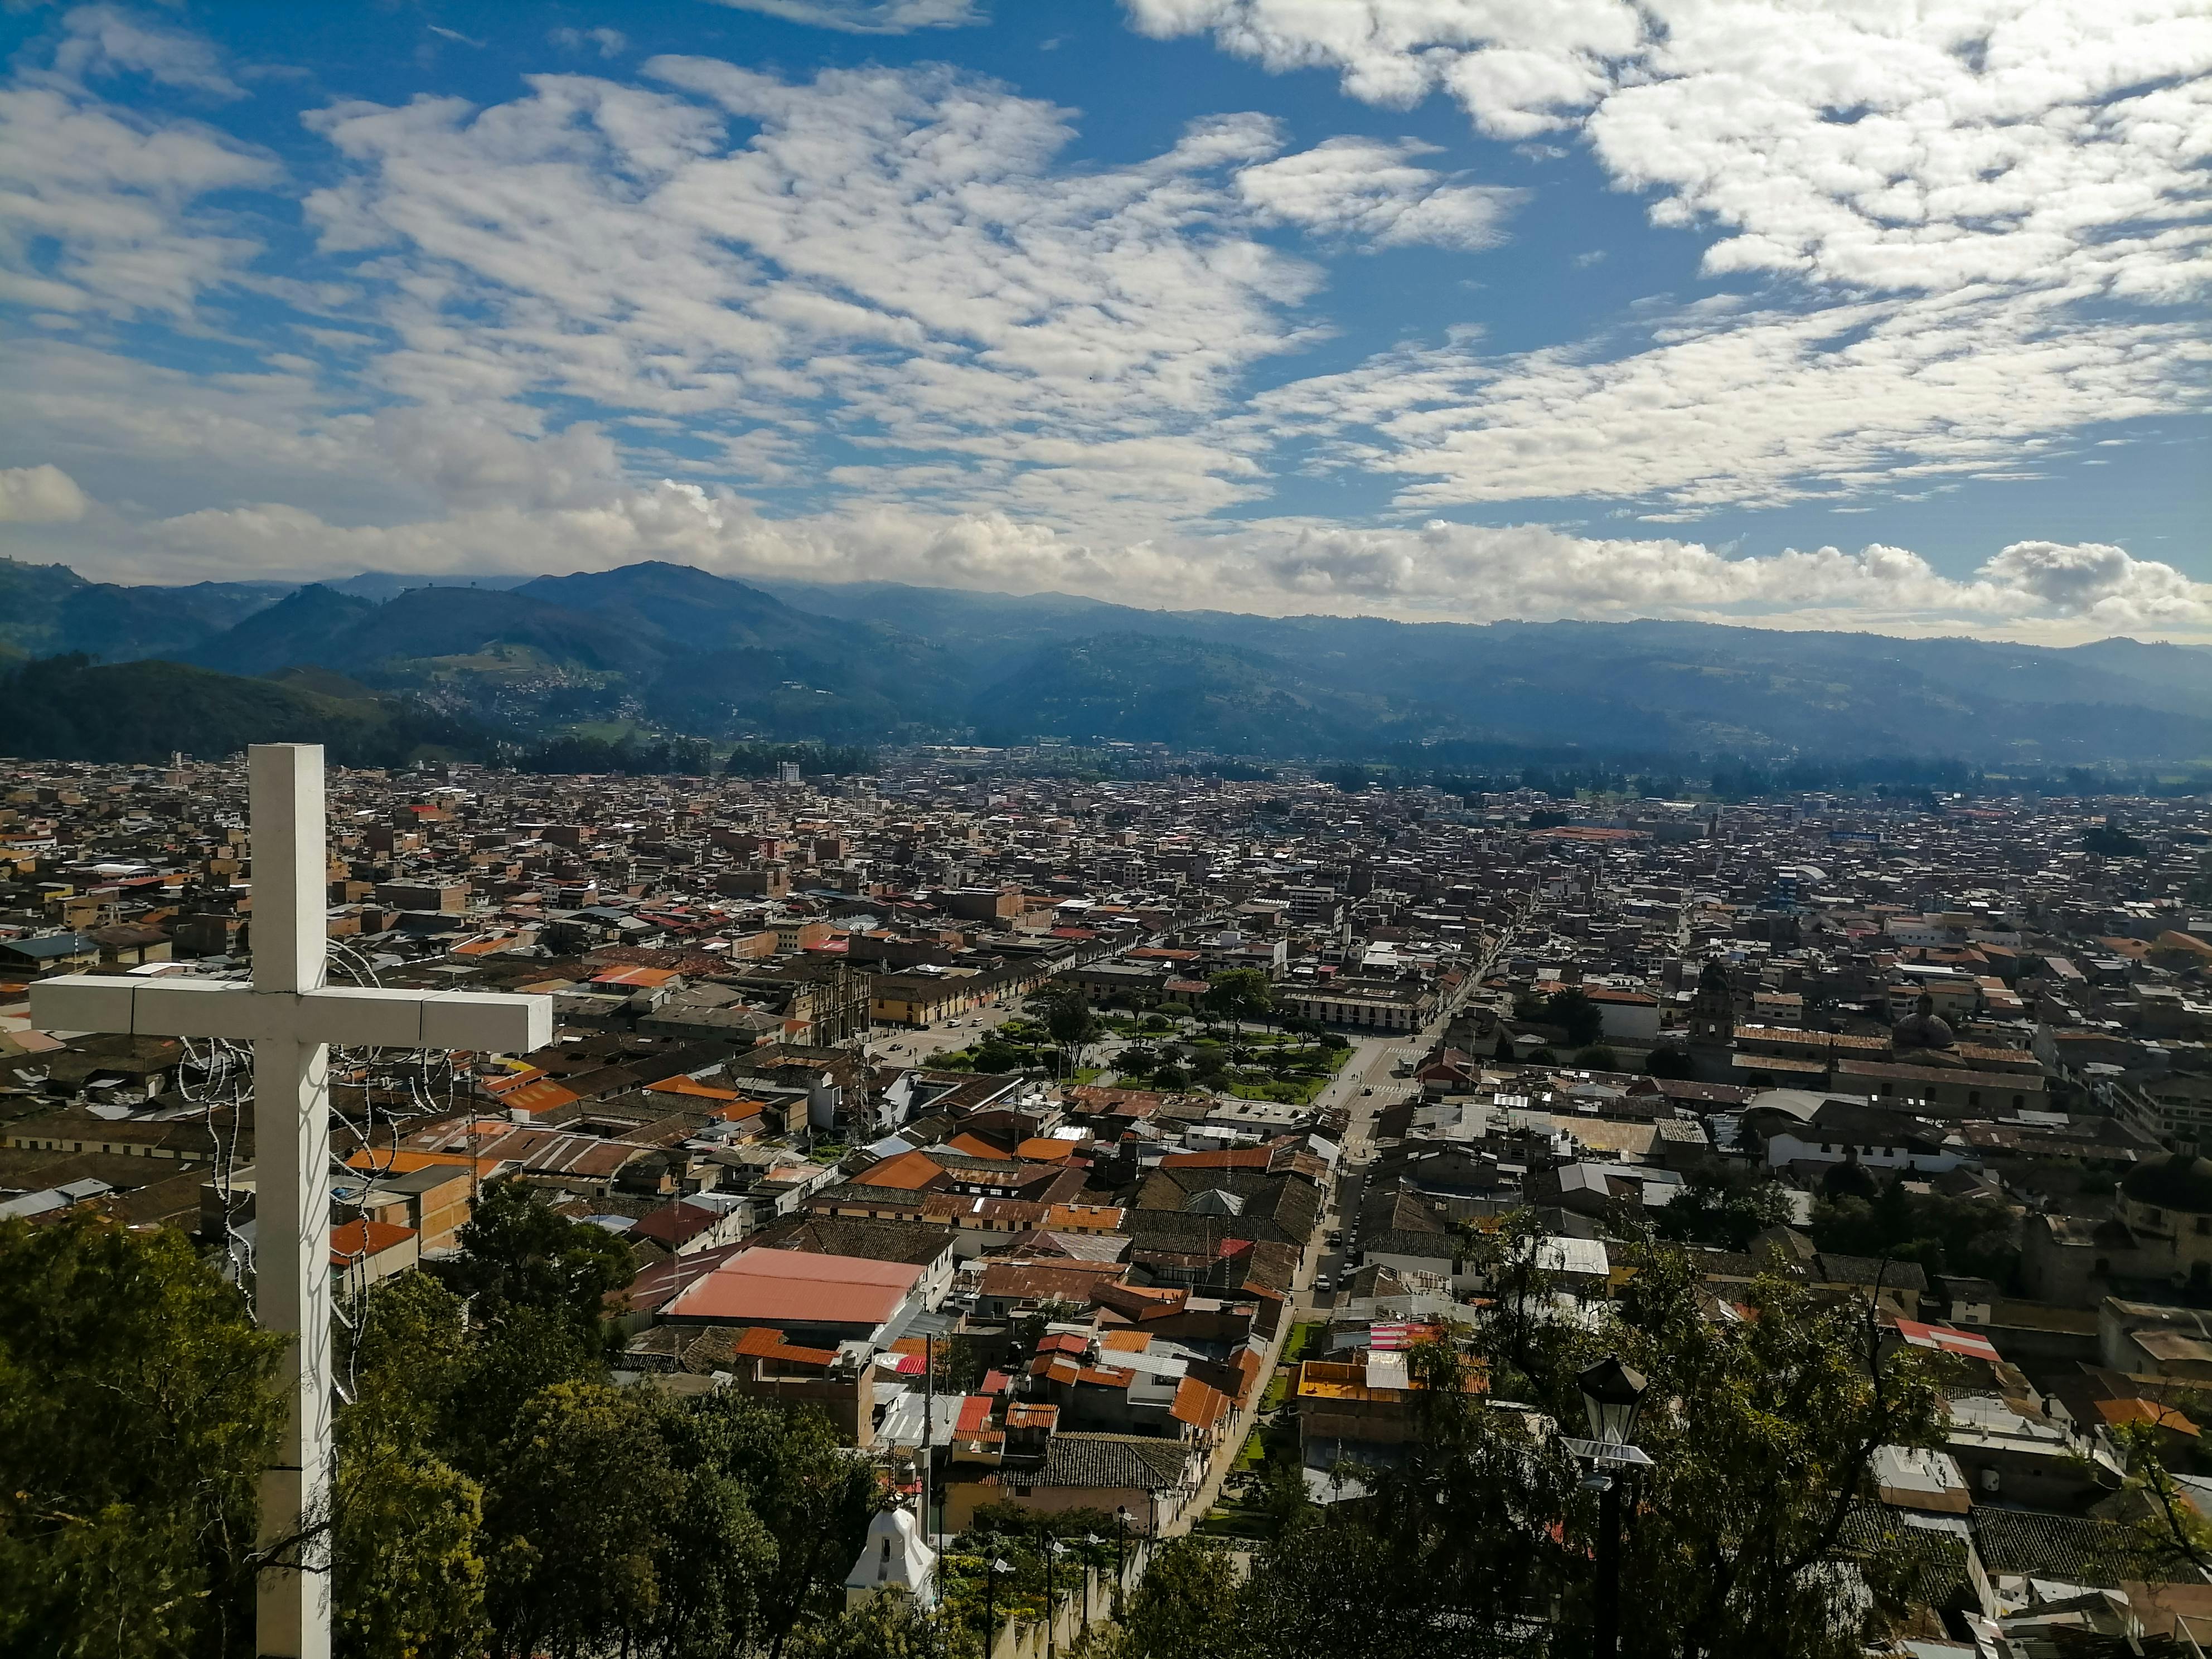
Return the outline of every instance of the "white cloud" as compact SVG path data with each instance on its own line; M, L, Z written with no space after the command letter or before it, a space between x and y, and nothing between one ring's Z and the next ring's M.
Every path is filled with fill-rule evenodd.
M1485 0L1124 0L1134 25L1158 36L1209 32L1224 48L1276 68L1337 67L1352 96L1395 105L1446 90L1485 131L1506 138L1577 126L1620 187L1661 191L1653 216L1661 224L1714 223L1732 233L1707 250L1708 270L1772 271L1864 287L1945 291L1971 282L2045 283L2178 301L2211 276L2200 172L2212 145L2212 14L2186 0L1953 0L1943 5L1799 4L1789 0L1567 0L1539 7Z
M976 0L715 0L719 3L805 25L860 34L904 34L922 29L958 27L982 23L988 20Z
M2027 249L1966 202L1955 235L1851 232L1847 217L1874 211L1844 161L1810 162L1755 93L1788 65L1755 54L1735 101L1716 91L1721 36L1692 18L1662 46L1620 33L1617 8L1341 0L1141 0L1169 25L1273 29L1250 50L1272 63L1334 64L1378 100L1448 90L1499 133L1576 127L1620 179L1642 167L1664 210L1724 226L1738 270L1799 271L1827 285L1810 313L1768 295L1680 306L1580 346L1486 355L1474 330L1251 397L1255 368L1318 338L1317 271L1255 233L1291 225L1323 246L1482 247L1497 240L1514 197L1443 171L1418 143L1341 137L1286 156L1275 124L1249 114L1200 120L1166 152L1103 165L1070 165L1073 113L952 70L856 68L796 83L707 58L653 58L641 86L592 76L539 76L507 103L337 104L312 118L332 149L307 215L344 282L265 274L253 222L210 208L217 191L283 187L275 161L205 126L102 103L85 81L153 58L125 38L0 88L0 295L94 325L0 343L13 453L11 537L105 576L586 568L658 556L726 571L1074 592L1150 604L1468 617L1674 616L2053 636L2212 629L2208 590L2172 568L2100 543L2014 542L1960 579L1885 545L1736 556L1686 538L1577 537L1539 526L1378 527L1207 518L1266 501L1275 458L1397 480L1403 509L1592 495L1664 507L1673 516L1825 496L1845 509L1879 485L2037 472L2064 434L2092 423L2193 407L2209 348L2197 314L2081 300L2093 293L2166 298L2189 270L2187 204L2165 198L2125 224L2094 191L2054 221L2065 179L2048 173L2032 210L2062 244L2044 275L1965 280ZM251 332L205 302L226 284L320 313ZM100 317L169 319L171 338L220 345L134 356L96 325ZM2197 129L2160 137L2126 93L2126 143L2186 159ZM1932 179L1944 148L1927 125L1895 171ZM1778 149L1757 192L1734 185L1757 143ZM1693 100L1631 97L1705 76ZM551 44L611 55L605 30ZM1751 137L1710 125L1735 108ZM790 487L808 510L769 511Z
M186 580L252 569L299 577L343 574L365 568L412 573L599 569L650 558L680 562L732 576L890 580L997 591L1060 591L1154 605L1469 620L1662 617L1793 626L1959 632L2059 642L2115 631L2212 638L2212 587L2114 547L2022 543L2002 549L1963 580L1943 577L1916 552L1877 544L1850 554L1832 546L1746 558L1679 539L1577 537L1540 526L1486 527L1437 522L1407 529L1362 529L1286 520L1218 532L1117 540L1078 536L1002 513L934 514L887 504L775 520L724 489L665 481L577 507L483 507L410 524L343 526L283 503L201 511L149 524L122 541L103 534L99 558L75 562L109 579Z
M1686 512L1720 503L1759 503L1991 467L2094 421L2203 406L2207 331L2201 301L2212 280L2212 198L2202 186L2212 146L2212 14L2188 0L1954 0L1931 6L1753 0L1573 0L1539 8L1501 0L1124 0L1135 27L1159 36L1201 33L1272 69L1336 68L1352 95L1389 105L1446 92L1493 137L1577 131L1616 186L1650 194L1659 226L1720 231L1704 254L1707 273L1779 278L1764 304L1688 317L1676 337L1620 355L1617 338L1486 362L1461 348L1390 357L1262 402L1313 417L1346 462L1434 479L1405 492L1404 504L1653 493Z
M1981 568L1981 579L2028 596L2061 615L2086 617L2113 627L2203 623L2212 618L2212 586L2193 581L2165 563L2135 560L2122 548L2103 544L2061 544L2044 540L2012 544Z
M1347 94L1370 103L1407 106L1442 87L1451 89L1493 136L1522 138L1562 125L1603 94L1615 64L1631 58L1643 44L1640 15L1626 0L1549 0L1538 6L1515 0L1123 0L1134 27L1158 37L1210 32L1225 50L1258 60L1272 71L1334 68Z
M662 58L646 66L672 93L569 76L536 77L530 97L477 112L453 100L338 106L313 119L354 168L345 183L309 197L307 209L332 252L359 252L399 344L370 370L389 392L423 404L495 404L550 394L684 422L696 434L732 439L768 424L840 437L854 458L835 475L849 487L941 493L1068 518L1085 503L1200 513L1248 494L1251 460L1212 428L1250 365L1303 337L1288 310L1314 289L1317 274L1255 239L1231 179L1277 150L1273 124L1241 116L1200 123L1168 153L1121 167L1060 170L1055 160L1072 136L1066 112L942 70L830 71L798 86L716 60ZM958 472L915 473L908 451L957 460Z
M1316 148L1243 168L1236 176L1236 189L1245 202L1267 217L1376 247L1425 243L1469 250L1492 246L1503 240L1502 221L1526 193L1516 189L1449 184L1443 174L1415 164L1413 159L1434 149L1412 141L1391 142L1348 136L1326 141Z
M628 47L628 38L620 31L605 26L580 30L568 26L551 30L549 37L553 43L572 51L594 50L603 60L618 56Z
M222 69L220 55L206 40L106 3L76 7L64 17L64 37L56 49L53 70L59 79L74 84L88 76L139 72L162 84L187 88L227 100L247 95Z
M137 116L94 97L58 73L0 88L0 300L64 313L186 317L207 289L232 280L262 249L231 216L204 207L203 198L216 191L270 186L282 174L273 160L198 122ZM126 34L113 49L131 46Z
M75 521L84 518L89 506L83 493L69 474L50 463L28 467L0 468L0 523L47 524Z
M2045 296L1868 301L1802 313L1717 304L1671 315L1644 349L1609 358L1575 347L1486 357L1471 343L1394 353L1340 374L1297 382L1255 398L1256 418L1274 430L1323 434L1336 462L1409 478L1398 500L1407 508L1536 498L1655 498L1686 513L1723 505L1764 506L1981 472L2055 447L2052 434L2094 423L2171 410L2203 399L2192 368L2212 361L2212 344L2194 325L2170 319L2082 321Z

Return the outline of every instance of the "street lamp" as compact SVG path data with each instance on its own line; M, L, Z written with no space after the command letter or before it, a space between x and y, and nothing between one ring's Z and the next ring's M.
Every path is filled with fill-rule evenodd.
M1593 1439L1569 1444L1589 1462L1592 1472L1581 1484L1600 1494L1600 1515L1596 1551L1596 1589L1593 1645L1593 1659L1617 1659L1619 1639L1619 1595L1620 1482L1606 1471L1610 1468L1631 1468L1650 1462L1630 1440L1648 1385L1646 1378L1611 1354L1579 1374L1577 1379Z
M1117 1505L1116 1515L1117 1525L1115 1539L1117 1548L1117 1567L1114 1599L1116 1619L1120 1618L1126 1584L1126 1551L1131 1517L1127 1505Z
M1577 1382L1593 1437L1601 1443L1616 1447L1630 1442L1648 1385L1646 1378L1621 1362L1617 1356L1609 1355L1577 1375Z
M986 1561L987 1613L983 1644L983 1650L987 1659L993 1650L996 1631L995 1607L995 1592L996 1575L1010 1571L1010 1564L1002 1558L994 1556Z
M1056 1591L1054 1568L1057 1558L1065 1553L1066 1547L1060 1540L1050 1535L1046 1522L1040 1516L1040 1535L1044 1540L1042 1551L1046 1589L1044 1613L1047 1626L1047 1646L1048 1659L1056 1653Z

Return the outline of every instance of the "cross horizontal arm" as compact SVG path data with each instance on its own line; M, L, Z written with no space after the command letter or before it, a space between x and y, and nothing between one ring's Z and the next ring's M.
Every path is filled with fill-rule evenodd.
M334 987L298 994L257 991L241 982L88 975L64 976L36 982L31 988L31 1023L40 1030L256 1041L274 1038L308 1043L525 1053L551 1042L552 1005L550 997L464 991L434 992Z

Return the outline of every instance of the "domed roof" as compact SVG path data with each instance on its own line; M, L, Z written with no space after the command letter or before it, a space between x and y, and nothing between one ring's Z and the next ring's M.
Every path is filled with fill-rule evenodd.
M1893 1029L1893 1048L1901 1050L1911 1048L1948 1049L1956 1039L1950 1025L1934 1012L1933 998L1924 993L1918 1000L1914 1012L1898 1022Z
M2139 1203L2197 1214L2212 1214L2212 1160L2185 1154L2177 1154L2138 1166L2124 1178L2121 1187L2129 1198Z

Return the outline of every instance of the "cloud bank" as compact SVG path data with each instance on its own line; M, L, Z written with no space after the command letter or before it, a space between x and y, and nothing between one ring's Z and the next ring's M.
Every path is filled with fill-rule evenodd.
M2059 635L2212 628L2204 585L2110 541L2014 540L1960 577L1888 545L1740 556L1694 538L1713 512L1913 495L2033 471L2105 423L2203 408L2212 20L2175 3L1965 0L1939 9L1567 0L1543 7L1403 0L1125 0L1139 31L1203 38L1273 70L1323 68L1378 109L1449 97L1480 132L1531 148L1578 146L1658 223L1700 237L1713 293L1640 305L1587 337L1509 351L1472 325L1308 370L1301 361L1328 340L1331 272L1415 250L1485 269L1541 203L1412 139L1348 134L1300 143L1268 115L1205 111L1146 153L1082 161L1079 112L955 67L884 64L783 76L705 56L629 58L619 31L556 29L514 96L333 101L301 112L310 150L282 157L222 125L263 84L168 19L102 3L67 12L0 88L0 301L24 325L0 340L12 435L0 496L13 550L128 578L588 568L659 556L727 571L1073 591L1142 603L1486 617L1656 615ZM969 0L725 0L791 22L884 37L984 21ZM1449 524L1437 514L1564 501L1622 504L1684 539ZM1387 510L1363 523L1284 511L1290 477L1382 483Z

